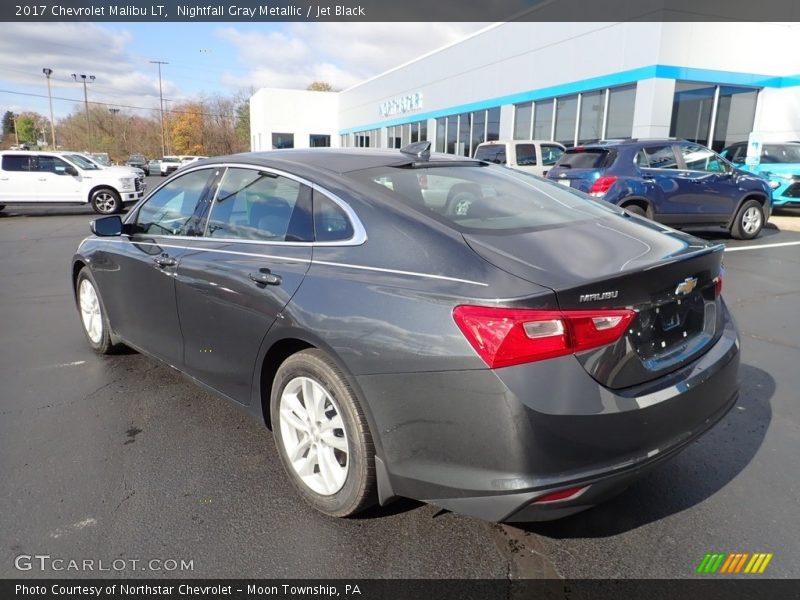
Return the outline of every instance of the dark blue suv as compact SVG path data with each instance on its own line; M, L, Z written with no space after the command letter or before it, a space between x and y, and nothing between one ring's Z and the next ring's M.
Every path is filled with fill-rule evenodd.
M764 179L738 169L710 149L685 140L667 139L632 139L621 141L602 142L568 149L548 173L547 178L618 205L634 213L674 227L724 227L737 239L752 239L758 235L771 214L772 204L771 188Z

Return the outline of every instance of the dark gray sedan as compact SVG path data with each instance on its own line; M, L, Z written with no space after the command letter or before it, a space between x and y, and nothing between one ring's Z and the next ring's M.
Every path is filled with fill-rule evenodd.
M150 193L123 219L113 215L93 222L93 235L82 242L71 264L76 300L87 340L98 353L109 353L123 343L180 370L197 383L240 406L270 426L287 473L307 502L326 514L343 517L402 495L493 521L549 520L577 512L616 494L647 469L672 456L718 421L736 401L739 345L735 327L720 295L722 247L640 218L554 183L486 163L430 154L427 142L398 150L301 150L246 154L203 160L181 171Z

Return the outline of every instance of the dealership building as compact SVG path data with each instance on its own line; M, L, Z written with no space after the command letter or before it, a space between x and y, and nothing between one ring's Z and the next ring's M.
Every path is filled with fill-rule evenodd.
M437 151L470 157L479 142L506 138L554 140L570 146L604 139L679 136L720 150L728 144L746 140L752 131L769 140L800 140L800 53L796 50L800 23L517 23L494 24L460 41L427 54L338 93L261 88L250 98L252 151L323 146L398 148L413 141L430 140Z

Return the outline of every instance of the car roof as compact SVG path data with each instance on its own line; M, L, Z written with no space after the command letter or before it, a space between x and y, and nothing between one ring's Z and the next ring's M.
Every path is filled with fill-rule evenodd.
M292 149L245 153L203 159L203 164L211 164L236 162L275 168L321 170L339 174L371 168L413 163L415 158L398 150L351 148L316 148L314 149ZM481 164L483 162L462 157L443 154L431 154L429 162L440 163L455 163L462 164L466 162Z
M584 144L580 144L567 150L574 150L580 148L597 148L620 147L634 146L639 147L646 144L665 144L679 142L685 142L694 143L682 138L628 138L624 139L618 139L604 140Z

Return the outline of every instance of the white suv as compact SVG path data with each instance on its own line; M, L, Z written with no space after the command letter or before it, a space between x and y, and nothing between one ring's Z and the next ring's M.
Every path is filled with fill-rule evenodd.
M138 201L144 194L141 183L132 171L123 170L101 169L78 154L66 152L6 151L0 153L0 209L7 204L90 204L98 214L111 214L121 211L124 204Z

